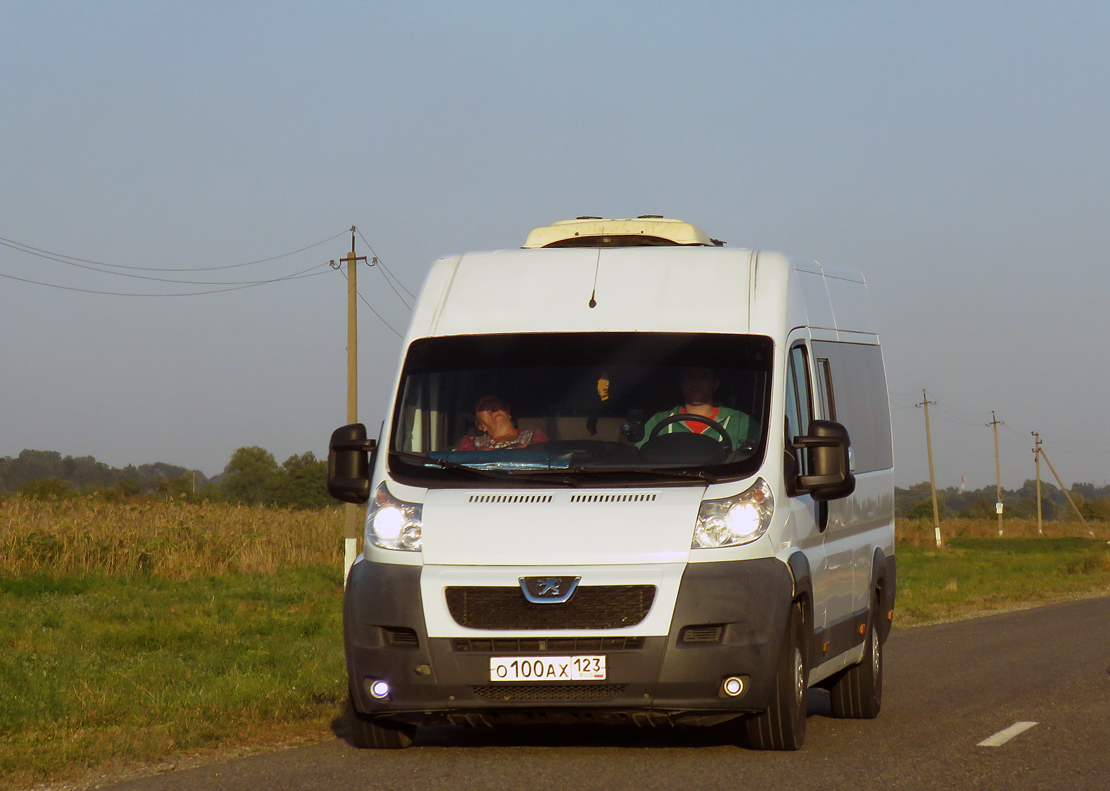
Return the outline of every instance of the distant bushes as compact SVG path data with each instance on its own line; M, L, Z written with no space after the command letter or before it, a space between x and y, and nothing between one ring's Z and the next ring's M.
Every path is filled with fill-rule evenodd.
M191 492L195 482L197 490L202 490L210 483L202 473L178 466L160 463L114 468L90 456L82 457L63 456L59 452L25 449L16 457L0 457L0 493L25 492L25 487L45 479L54 478L68 483L76 494L97 491L116 490L126 494L155 494L162 482L173 479L187 478ZM56 490L53 496L70 496L70 493ZM44 490L44 496L51 496L50 490ZM28 493L38 493L33 488Z
M271 453L257 445L237 449L224 471L216 491L218 497L228 502L249 505L265 505L303 509L326 507L337 503L326 492L327 464L325 460L317 460L312 452L290 456L280 467Z
M260 446L238 448L220 476L210 479L197 471L160 463L116 469L88 457L74 458L52 451L23 450L17 458L0 458L0 495L16 493L27 499L46 501L64 500L91 495L101 500L116 501L131 499L182 499L197 502L220 501L244 505L259 505L299 509L326 508L337 504L326 492L326 461L317 459L313 453L295 454L279 465L271 454Z

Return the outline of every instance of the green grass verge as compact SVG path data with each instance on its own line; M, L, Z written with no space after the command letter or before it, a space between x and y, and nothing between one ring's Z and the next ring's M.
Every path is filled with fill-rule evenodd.
M894 627L904 627L1087 595L1110 593L1110 545L1106 540L1074 537L1042 538L963 537L952 539L940 550L919 546L899 546L897 550L898 566L898 596Z
M78 778L93 772L112 774L198 752L300 737L328 737L330 723L341 713L346 692L341 619L342 581L338 569L288 568L272 574L236 574L171 581L155 577L0 577L0 789ZM954 537L940 551L924 546L899 546L896 628L1110 590L1110 545L1102 539Z
M173 582L149 578L0 578L0 788L80 775L86 771L154 761L218 745L229 745L261 738L284 724L313 721L320 733L341 709L346 689L341 620L342 579L338 570L302 568L266 575L244 575Z

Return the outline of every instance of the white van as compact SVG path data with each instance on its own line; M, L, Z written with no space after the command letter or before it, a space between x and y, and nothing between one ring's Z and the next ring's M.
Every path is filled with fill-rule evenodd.
M349 570L344 607L345 641L355 744L381 748L408 746L420 724L594 722L713 725L739 718L738 738L758 749L798 749L805 740L807 687L828 688L834 716L872 718L880 711L883 645L892 621L896 581L891 430L882 354L864 279L859 273L766 252L726 248L693 225L662 217L626 220L580 218L533 230L522 248L439 259L427 275L404 342L390 411L376 442L359 423L335 431L329 453L329 491L340 500L368 504L362 553Z

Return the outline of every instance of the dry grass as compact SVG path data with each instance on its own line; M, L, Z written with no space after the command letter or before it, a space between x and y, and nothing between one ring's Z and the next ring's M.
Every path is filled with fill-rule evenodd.
M54 501L32 500L17 496L0 499L0 576L17 577L40 575L55 577L97 574L112 577L149 575L171 580L188 580L198 575L221 576L243 573L272 573L281 567L339 567L343 553L344 515L341 507L312 511L237 506L220 503L199 503L180 500L142 500L111 502L95 497Z
M1075 537L1096 538L1110 541L1110 522L1089 520L1085 522L1073 521L1043 521L1043 536L1047 538ZM940 526L942 542L955 538L985 538L998 536L998 520L966 519L941 519ZM931 519L899 519L896 523L896 538L898 546L915 546L928 547L935 546L934 526ZM1009 538L1024 538L1039 537L1036 520L1005 518L1003 522L1003 536Z

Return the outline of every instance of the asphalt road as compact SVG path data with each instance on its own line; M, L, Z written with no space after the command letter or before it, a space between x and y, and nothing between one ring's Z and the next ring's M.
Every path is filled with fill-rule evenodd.
M635 729L547 727L482 730L432 728L421 730L415 747L401 751L358 751L341 738L316 745L125 782L112 787L118 791L188 791L284 789L451 789L520 789L524 791L578 791L582 789L831 789L1070 789L1110 790L1110 598L1101 598L892 633L887 646L883 711L875 721L848 721L829 718L827 693L810 691L807 745L797 753L760 753L732 745L728 729ZM1015 723L1038 723L999 746L976 746Z

